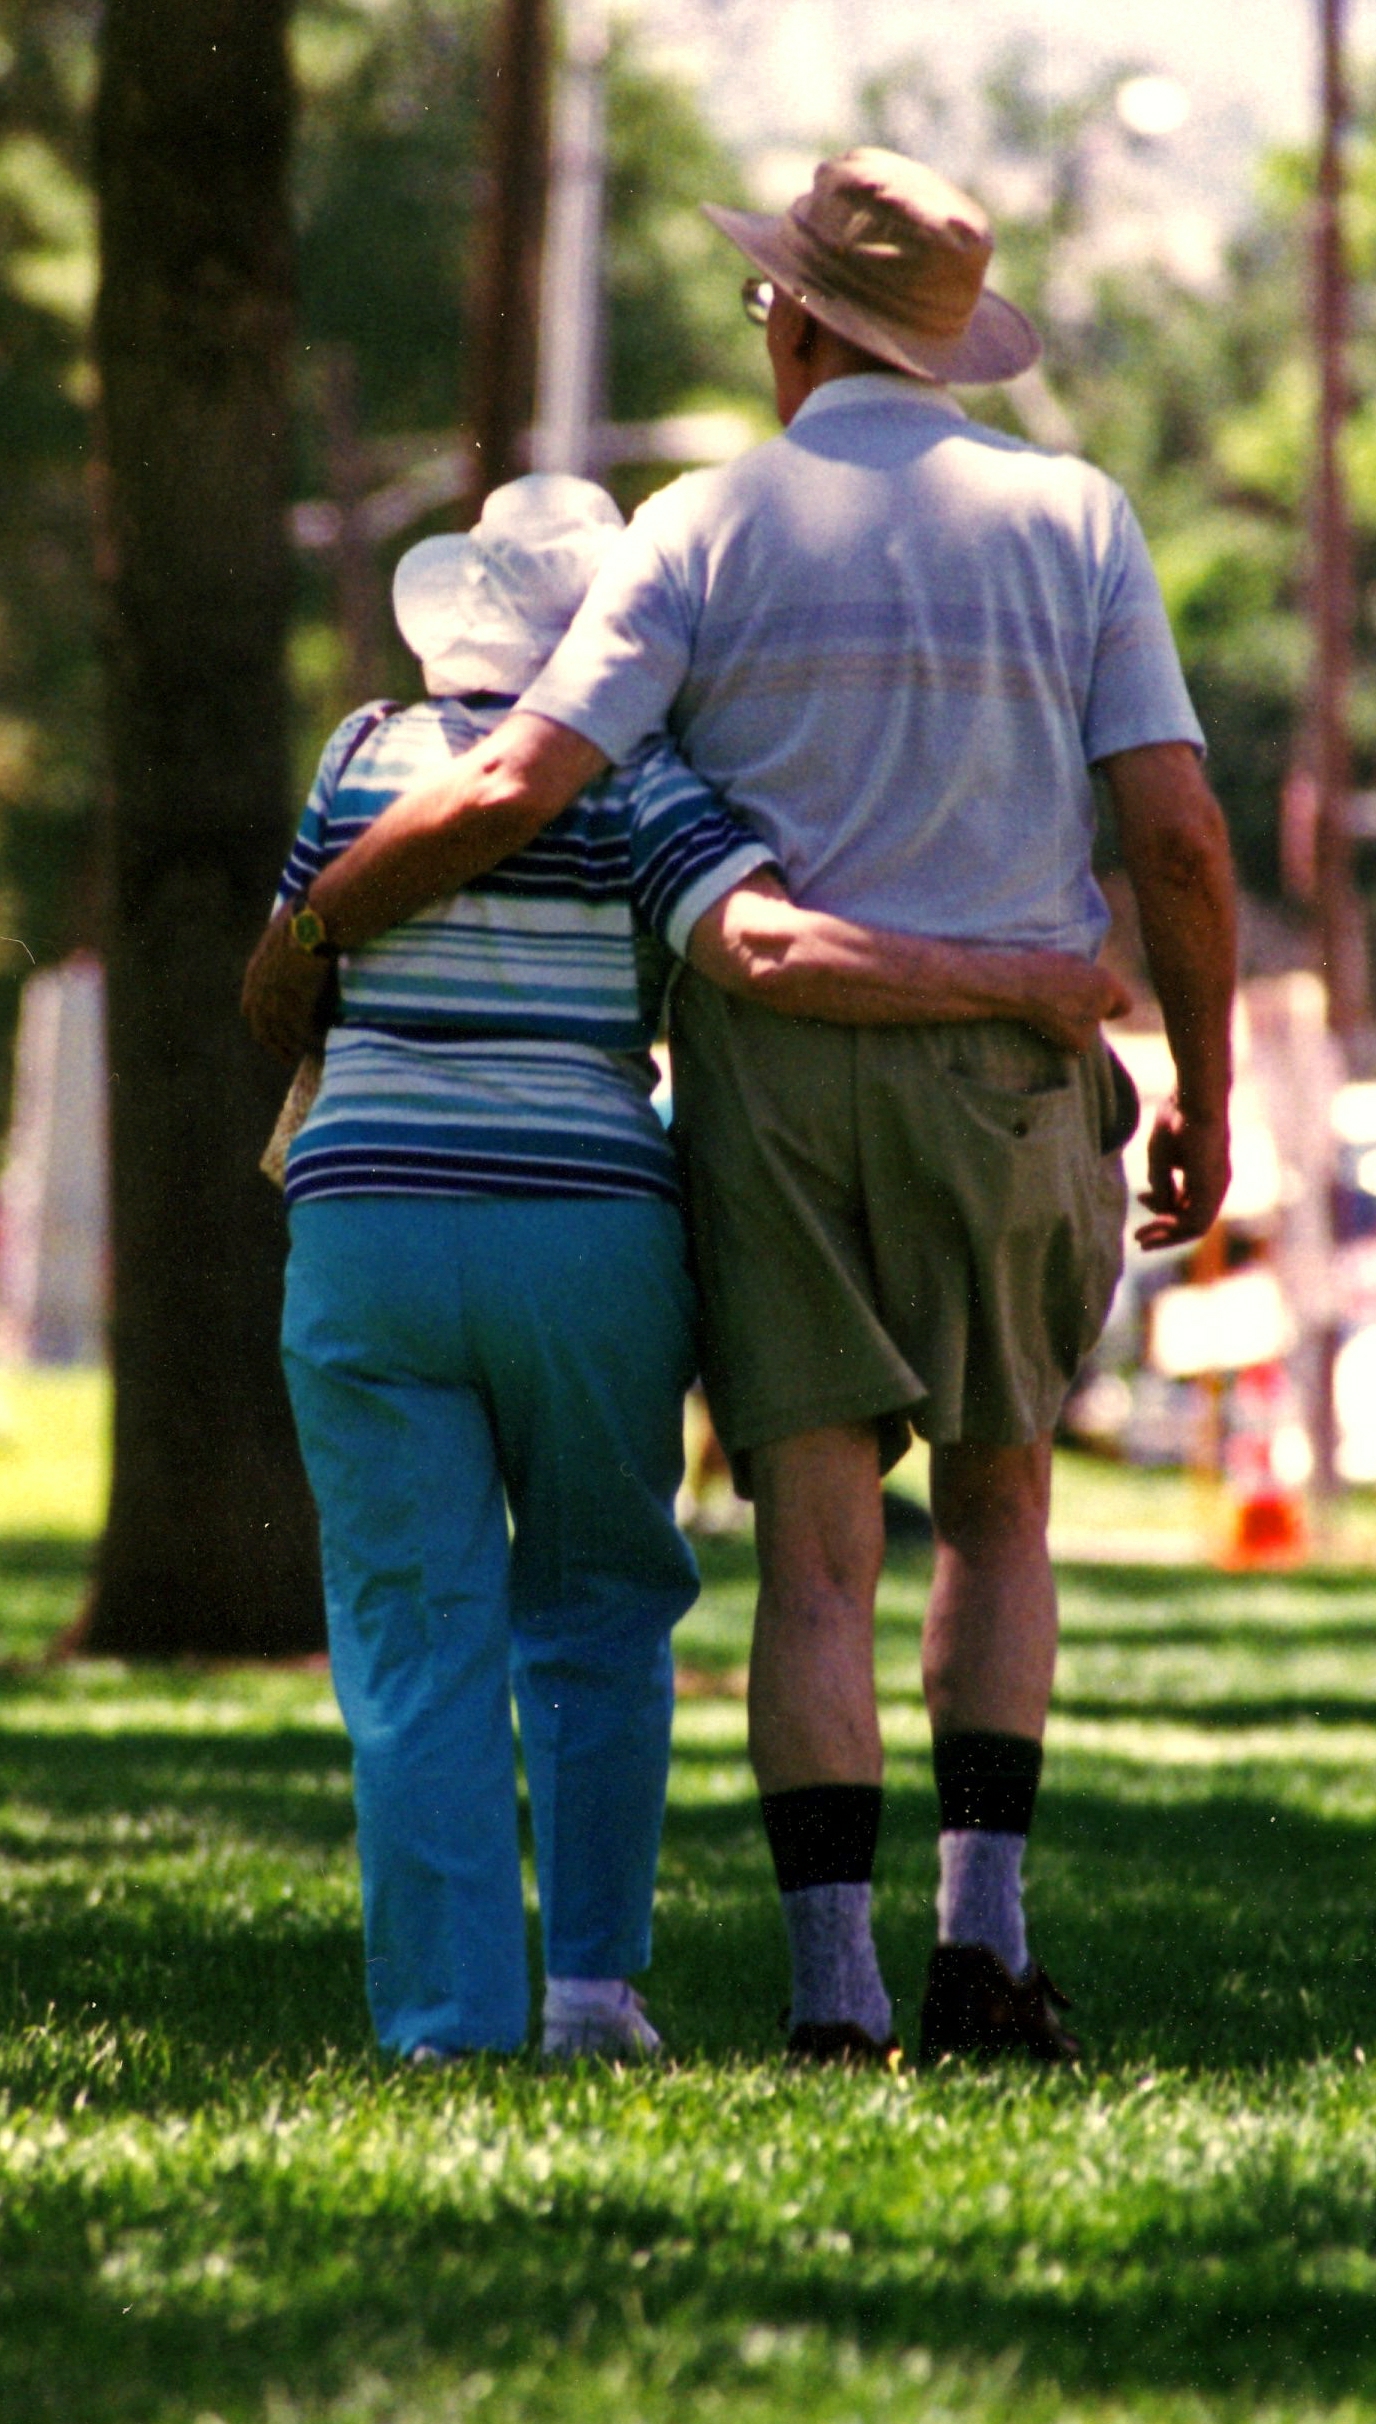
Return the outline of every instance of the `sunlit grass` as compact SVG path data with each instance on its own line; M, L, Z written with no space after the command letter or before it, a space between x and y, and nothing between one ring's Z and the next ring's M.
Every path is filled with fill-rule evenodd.
M64 1375L34 1386L48 1441L0 1450L0 1826L0 2416L24 2424L702 2424L925 2424L948 2417L978 2424L1376 2424L1376 1585L1351 1569L1277 1577L1115 1561L1102 1474L1067 1465L1059 1482L1104 1554L1063 1568L1064 1654L1029 1878L1036 1946L1074 1995L1091 2056L1078 2078L796 2077L777 2057L787 1968L745 1756L744 1669L754 1562L740 1539L704 1543L705 1597L679 1636L693 1689L681 1699L650 2005L676 2056L667 2074L544 2076L530 2057L420 2077L376 2058L362 2000L347 1748L323 1672L34 1664L33 1653L74 1614L102 1480L100 1384ZM925 1555L896 1551L883 1582L879 1652L891 1765L876 1898L883 1960L910 2040L931 1931L935 1814L917 1665ZM1168 1476L1111 1479L1129 1535L1166 1522Z
M0 1536L63 1539L88 1544L103 1519L108 1479L109 1386L105 1375L85 1369L30 1370L0 1366Z

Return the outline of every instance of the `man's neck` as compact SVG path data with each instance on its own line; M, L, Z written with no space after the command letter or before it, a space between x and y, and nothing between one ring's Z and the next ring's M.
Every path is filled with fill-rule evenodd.
M810 391L832 380L869 374L904 375L898 366L837 336L820 325L809 368L812 374Z
M838 337L817 322L815 337L806 361L797 366L796 392L790 399L790 409L780 416L786 428L802 404L822 387L834 381L865 375L904 376L897 366Z

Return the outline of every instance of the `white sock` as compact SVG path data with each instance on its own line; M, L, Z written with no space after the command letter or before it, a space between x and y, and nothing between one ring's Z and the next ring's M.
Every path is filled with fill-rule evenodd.
M1022 1900L1021 1865L1027 1839L1021 1835L977 1829L953 1829L939 1834L940 1880L937 1898L938 1934L941 1943L984 1945L994 1952L1016 1980L1029 1968Z
M789 2024L794 2028L804 2023L852 2023L881 2044L889 2038L893 2013L879 1969L871 1932L869 1883L842 1883L815 1885L784 1893L781 1902L792 1957L793 1995Z
M543 2015L545 2020L563 2023L614 2018L625 2010L631 1991L625 1979L589 1979L550 1976L545 1983Z

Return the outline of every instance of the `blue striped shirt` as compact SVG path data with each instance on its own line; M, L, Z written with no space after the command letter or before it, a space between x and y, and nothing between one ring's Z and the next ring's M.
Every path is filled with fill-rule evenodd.
M589 788L523 850L466 888L340 960L339 1022L330 1031L320 1094L288 1154L286 1201L355 1193L577 1195L677 1192L673 1156L650 1098L656 1074L648 1051L659 1027L667 978L699 915L772 856L661 743ZM503 712L440 698L388 715L377 702L345 720L327 744L282 881L278 904L303 889L403 791L438 778Z

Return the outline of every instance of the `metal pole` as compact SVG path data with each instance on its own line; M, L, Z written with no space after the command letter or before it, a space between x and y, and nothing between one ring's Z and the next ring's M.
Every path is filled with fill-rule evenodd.
M593 437L601 399L601 244L605 171L604 69L608 43L606 0L571 0L567 10L564 53L556 84L548 214L541 289L539 366L533 456L536 469L586 474L593 469Z
M1351 784L1350 701L1354 599L1351 537L1342 464L1342 436L1349 405L1347 366L1348 302L1343 223L1343 141L1347 112L1343 50L1343 0L1321 0L1321 139L1313 234L1314 336L1319 382L1318 460L1314 507L1313 621L1315 658L1311 719L1313 775L1313 874L1328 1027L1351 1066L1370 1021L1364 918L1353 880L1349 809ZM1319 1310L1301 1367L1306 1387L1308 1425L1314 1453L1313 1494L1320 1507L1332 1502L1338 1490L1332 1378L1339 1337L1331 1304Z
M1343 176L1342 146L1347 110L1343 60L1343 0L1321 0L1322 136L1314 228L1315 336L1320 385L1314 583L1315 663L1314 744L1317 800L1316 890L1330 1029L1349 1043L1370 1023L1365 922L1353 880L1348 811L1351 777L1349 717L1353 613L1352 553L1341 457L1342 433L1349 405L1347 370L1347 273L1342 224Z

